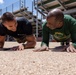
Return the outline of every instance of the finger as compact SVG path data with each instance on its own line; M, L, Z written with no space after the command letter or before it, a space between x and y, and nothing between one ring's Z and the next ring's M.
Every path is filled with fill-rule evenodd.
M24 50L24 47L22 45L21 50Z
M47 46L46 51L49 51L49 48Z
M76 49L74 48L73 47L73 52L76 52Z
M74 47L70 47L70 52L72 52L72 53L76 51Z
M18 50L23 50L24 48L24 46L22 45L18 47Z
M73 52L71 53L76 52L76 49L72 48L73 47L68 47L67 50L67 52Z
M70 52L69 46L67 49L66 47L67 52Z
M73 54L74 51L72 47L69 47L71 53L72 52Z

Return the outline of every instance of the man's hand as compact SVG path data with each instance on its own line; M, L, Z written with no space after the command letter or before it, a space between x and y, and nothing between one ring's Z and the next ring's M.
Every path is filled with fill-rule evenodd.
M49 48L48 47L44 45L45 46L43 46L38 49L32 51L36 52L47 51L49 51Z
M19 46L15 46L10 49L11 50L23 50L24 48L24 47L21 43Z
M73 45L68 45L70 46L66 46L67 53L68 52L73 52L71 53L76 52L76 50Z

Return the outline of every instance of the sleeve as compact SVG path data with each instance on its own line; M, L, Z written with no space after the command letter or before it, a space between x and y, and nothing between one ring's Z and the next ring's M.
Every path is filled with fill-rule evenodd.
M46 46L49 46L49 31L46 25L48 23L43 23L42 28L42 41L41 45L42 47L45 43Z
M70 22L71 23L70 30L72 43L75 48L76 48L76 18L75 20L72 16Z

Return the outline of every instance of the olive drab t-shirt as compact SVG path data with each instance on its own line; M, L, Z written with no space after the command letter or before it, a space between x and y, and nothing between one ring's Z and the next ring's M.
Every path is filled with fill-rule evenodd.
M76 19L75 19L69 15L64 15L64 23L62 27L60 28L59 28L52 30L46 26L47 22L43 23L42 28L43 28L42 31L43 39L42 40L42 44L40 45L46 44L48 47L49 43L49 37L50 35L49 34L53 35L53 38L58 41L60 42L65 41L70 38L71 38L72 41L75 46L76 42Z
M25 35L32 35L33 34L32 31L32 26L30 22L25 18L23 17L18 18L16 19L17 21L18 26L17 24L17 30L14 32L10 30L9 30L5 27L4 26L1 22L0 24L0 35L3 36L8 35L12 36L16 38L23 37Z

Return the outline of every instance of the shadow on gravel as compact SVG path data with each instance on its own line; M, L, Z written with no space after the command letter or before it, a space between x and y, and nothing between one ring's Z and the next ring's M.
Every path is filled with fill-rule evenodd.
M48 49L54 52L66 52L65 47L63 46L58 46L54 48L50 48Z
M0 50L1 51L18 51L16 50L11 50L11 48L3 48L1 49Z

